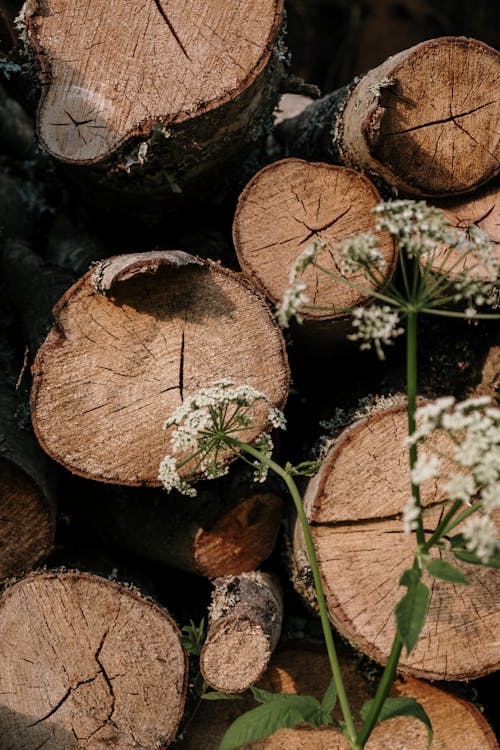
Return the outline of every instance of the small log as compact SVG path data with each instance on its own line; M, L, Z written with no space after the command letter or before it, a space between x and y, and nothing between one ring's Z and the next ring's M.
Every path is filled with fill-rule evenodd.
M119 256L100 263L68 290L53 310L57 322L40 349L33 367L34 381L31 400L34 429L41 444L50 455L76 474L101 481L135 486L144 485L159 486L158 470L161 459L170 451L169 432L162 429L163 423L184 398L223 377L249 384L266 393L274 406L282 406L287 396L289 373L283 338L263 300L233 272L179 251L157 252ZM245 437L254 441L262 428L251 428ZM255 414L264 420L265 408ZM228 451L227 459L235 455Z
M187 679L187 667L178 629L168 613L132 589L91 574L76 572L44 572L32 574L7 588L0 600L0 692L2 696L0 708L0 734L3 746L18 750L35 750L45 745L52 750L76 750L82 746L92 750L110 746L123 750L134 747L166 749L173 739L183 712Z
M298 156L312 160L330 161L354 167L383 182L396 192L426 196L451 196L472 191L486 182L499 172L500 146L495 130L500 104L494 94L500 66L500 54L480 41L460 37L443 37L423 42L394 56L361 78L310 105L300 116L282 122L276 129L276 137L282 145L285 156Z
M283 0L238 1L228 14L226 3L216 0L211 3L148 2L132 14L127 0L110 5L94 0L84 7L75 0L42 0L31 3L25 14L29 49L41 68L42 94L38 112L38 132L42 145L55 158L70 165L87 165L87 175L73 173L76 178L101 183L102 190L119 192L133 208L140 199L145 207L154 198L158 212L168 203L199 192L202 184L209 198L216 198L237 165L265 139L279 95L283 54L277 42L283 15Z
M459 746L470 750L498 750L498 742L480 711L471 703L447 693L443 690L410 677L395 680L391 692L392 696L413 697L422 703L431 721L434 732L433 747L442 750L454 750ZM328 686L331 674L327 656L323 648L308 641L283 644L277 648L259 686L272 692L311 695L321 700ZM257 704L245 694L242 701L203 701L179 744L179 750L217 750L226 729L241 714ZM347 750L348 746L338 729L326 728L317 730L303 726L288 730L282 730L265 739L243 746L242 750ZM367 750L423 750L428 746L425 727L413 718L399 718L384 722L376 727L366 746ZM359 711L364 701L373 698L374 683L366 678L347 651L340 647L339 654L347 692L353 711ZM335 718L342 719L337 705L334 714Z
M20 574L32 567L49 554L53 547L56 518L54 483L46 456L40 449L31 433L19 425L21 404L9 382L0 376L0 422L1 426L0 449L0 579Z
M209 627L206 640L200 656L200 668L205 680L214 688L226 692L242 692L258 681L266 669L281 634L283 611L282 593L277 580L263 572L243 573L240 577L230 576L216 579L210 610Z
M282 498L267 487L251 484L236 472L231 472L229 476L218 481L198 485L198 497L187 499L174 492L167 496L163 490L129 490L106 486L96 486L90 493L84 488L85 497L80 497L67 509L75 529L84 528L117 547L142 556L157 563L165 564L209 578L238 574L255 569L272 553L281 521Z
M329 451L317 475L310 481L304 498L323 579L331 621L343 636L372 658L383 664L387 659L395 632L394 607L405 591L397 585L403 572L412 565L415 546L414 536L403 531L401 513L410 493L408 461L403 442L407 432L406 406L400 405L381 410L343 430ZM500 590L500 577L494 569L460 563L444 549L440 554L462 570L472 583L467 586L451 584L426 576L425 582L432 588L426 623L415 648L409 656L404 653L400 661L400 671L420 677L445 680L469 680L492 672L500 666L496 635L500 622L500 609L496 604ZM439 504L445 497L441 479L426 481L421 487L425 529L434 529L442 510ZM293 545L300 590L307 586L310 577L301 529L297 523L294 534ZM429 438L428 446L442 454L450 453L451 439L439 432ZM451 463L442 470L454 469Z
M315 240L333 244L359 231L375 231L375 219L371 211L381 200L379 193L367 178L351 169L319 163L310 163L297 159L286 159L267 166L252 179L239 198L233 226L233 238L240 265L251 281L274 303L279 302L289 284L290 270L297 256ZM333 278L310 266L302 276L308 287L307 293L315 310L304 307L300 315L306 320L328 320L344 317L351 307L368 302L369 295L348 285L343 279ZM379 249L387 265L383 272L387 281L393 274L397 257L394 242L388 233L377 233L380 240ZM339 276L338 258L332 253L324 253L318 260ZM355 274L346 278L361 283L368 288L376 287Z

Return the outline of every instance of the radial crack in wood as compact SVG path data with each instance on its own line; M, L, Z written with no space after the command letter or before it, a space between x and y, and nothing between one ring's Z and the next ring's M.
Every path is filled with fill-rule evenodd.
M7 588L0 600L0 732L2 746L17 750L78 750L100 750L111 745L121 750L143 747L167 748L175 735L184 707L187 677L186 658L180 643L180 634L169 614L134 590L92 575L74 572L47 572L32 574Z
M164 421L181 402L181 386L184 398L223 378L251 385L267 394L272 405L284 406L290 379L283 338L263 300L236 274L213 263L195 260L175 268L170 259L188 255L159 252L143 256L120 256L95 268L70 288L53 310L57 322L39 351L33 369L32 409L34 428L44 450L75 473L101 481L133 485L159 485L158 470L161 459L170 451L169 434L162 429ZM253 441L267 423L265 406L255 409L255 425L241 435ZM111 274L114 282L107 285L106 272L120 267L120 274ZM95 289L108 290L106 297L96 293ZM224 456L235 458L229 449ZM184 474L194 471L188 465Z

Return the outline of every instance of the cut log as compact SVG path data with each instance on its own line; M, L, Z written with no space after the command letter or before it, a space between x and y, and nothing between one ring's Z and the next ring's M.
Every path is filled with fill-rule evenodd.
M369 656L382 664L386 662L395 632L394 607L405 591L397 585L403 572L412 565L415 548L414 535L403 532L401 512L410 494L408 461L403 442L408 430L405 405L381 410L345 429L334 443L318 473L309 483L304 500L309 517L332 622L341 634ZM452 584L425 577L432 591L426 623L415 648L409 656L404 653L400 662L401 671L429 679L468 680L493 672L500 666L497 638L500 616L498 597L500 590L500 576L497 570L457 562L449 552L433 550L432 555L440 554L462 570L471 581L471 585ZM442 512L439 502L445 498L441 480L430 479L422 485L422 500L425 508L424 525L427 530L434 530ZM295 556L302 588L309 581L301 529L297 524L294 537ZM439 432L429 438L428 446L444 455L450 452L451 439ZM443 472L454 467L443 463Z
M0 376L0 421L1 427L0 450L0 579L20 574L29 569L49 554L53 546L55 530L56 514L54 483L47 459L37 444L32 434L19 425L20 402L16 397L14 390L4 378Z
M454 750L459 746L470 750L498 750L498 744L490 728L479 710L471 703L449 694L442 690L410 677L394 681L392 696L414 697L422 703L431 721L434 732L433 747L437 750ZM259 686L272 692L311 695L321 700L330 682L330 668L324 649L313 643L293 642L278 647ZM244 701L203 701L179 745L180 750L217 750L226 729L241 714L257 704L244 694ZM242 750L347 750L348 746L338 729L328 728L316 730L304 726L289 730L282 730L268 738L243 746ZM424 726L412 718L398 718L379 724L366 746L367 750L426 750L427 736ZM346 651L340 648L340 660L349 699L354 711L359 710L363 702L373 697L374 684L361 673L358 665ZM335 718L341 719L337 706L334 713Z
M421 43L392 57L362 78L312 104L300 116L282 122L276 130L276 136L283 146L285 156L298 156L312 160L332 161L354 167L384 182L395 191L424 196L454 195L469 192L485 183L499 171L500 143L495 130L500 104L495 95L500 65L500 54L481 42L461 37L444 37Z
M210 578L239 574L256 569L272 552L280 526L282 498L267 487L257 486L247 480L237 471L218 481L198 485L198 497L187 500L174 491L169 496L162 490L129 490L121 488L99 485L75 500L68 509L75 532L83 528L115 546L161 564L165 564Z
M204 678L214 689L226 692L243 692L260 679L267 666L281 634L283 611L282 592L276 579L264 573L253 572L235 576L228 576L214 580L215 588L212 597L207 637L200 656L200 668Z
M41 66L43 89L38 114L38 131L42 145L54 157L66 163L98 167L92 178L130 198L131 207L142 196L154 194L158 206L201 189L201 182L212 200L231 175L231 171L265 138L279 94L283 55L281 46L276 44L282 21L283 0L237 1L227 13L227 5L219 0L189 3L150 0L132 14L128 0L121 0L112 6L94 0L85 8L76 0L32 2L26 13L26 26L31 48Z
M169 432L162 429L164 422L185 397L222 378L252 385L268 395L273 406L282 406L287 396L289 373L283 338L263 300L233 272L179 251L120 256L102 262L69 289L54 309L56 324L39 351L33 368L32 413L35 432L46 452L74 473L100 481L131 485L159 485L158 468L165 453L170 453ZM251 427L245 437L253 441L263 427ZM265 406L255 413L265 424ZM235 456L228 450L227 459Z
M186 658L180 643L180 633L168 613L132 589L89 574L74 572L45 572L30 575L8 588L0 600L0 724L2 745L16 750L34 750L43 746L49 750L76 750L82 747L93 750L111 746L120 750L131 750L135 747L166 749L174 737L183 712L187 679Z
M259 172L246 187L239 199L233 226L233 238L239 261L244 272L259 289L275 304L281 300L289 284L290 270L299 254L315 240L334 244L359 231L375 231L375 219L371 211L381 200L379 193L368 179L353 170L321 163L310 163L297 159L286 159L270 165ZM344 316L352 306L368 302L369 295L348 285L342 278L334 278L310 266L303 275L312 308L305 306L300 315L306 320L329 320ZM389 280L394 270L397 256L393 240L388 233L377 233L380 241L379 249L387 264L383 274ZM319 257L319 261L339 277L338 258L328 250ZM364 285L367 289L376 287L355 274L346 278Z

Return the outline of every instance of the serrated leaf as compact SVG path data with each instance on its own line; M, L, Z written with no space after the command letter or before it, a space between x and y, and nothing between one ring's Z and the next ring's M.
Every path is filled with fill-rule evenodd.
M472 582L457 568L444 560L436 559L430 562L427 568L428 572L434 577L448 582L465 584L469 584Z
M321 702L321 706L324 711L330 714L336 704L337 700L337 688L333 677L330 683Z
M487 563L484 562L479 558L473 552L466 550L460 550L452 549L453 555L459 560L468 563L472 564L486 566L484 567L500 568L500 554L497 553L490 558Z
M405 716L416 718L425 724L427 729L428 737L428 748L430 748L433 738L433 730L429 718L421 704L411 697L398 697L396 698L386 698L378 718L378 723L391 718ZM373 703L373 699L364 704L360 712L361 718L365 721Z
M430 594L429 588L421 582L410 586L406 594L398 603L395 608L395 613L398 632L406 648L408 654L412 651L417 641L424 624L427 612L429 602Z
M226 732L219 746L219 750L235 750L243 745L251 743L268 736L282 728L292 728L302 723L306 723L318 728L326 723L331 724L331 719L322 709L318 701L314 697L285 694L276 694L270 693L276 697L271 699L237 718Z
M209 691L200 696L204 700L243 700L243 698L239 695L228 693L221 691Z

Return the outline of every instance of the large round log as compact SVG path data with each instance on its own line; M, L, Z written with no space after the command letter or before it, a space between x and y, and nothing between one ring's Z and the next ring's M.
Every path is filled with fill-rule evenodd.
M415 549L414 535L404 533L401 514L411 492L407 455L403 443L408 428L405 405L381 410L343 430L331 448L319 472L309 483L304 500L312 525L312 532L323 579L331 620L340 633L372 658L382 663L386 662L395 632L394 607L405 591L397 585L403 572L412 565ZM500 664L496 633L500 624L498 601L500 577L496 569L459 563L445 550L433 550L432 555L440 554L462 569L472 583L467 586L449 583L425 576L431 594L426 623L415 648L409 656L404 652L400 661L401 671L429 679L468 680L496 671ZM443 508L439 504L445 497L441 479L429 479L422 486L425 530L434 530ZM294 537L296 575L301 593L311 583L301 530L297 524ZM427 445L442 454L449 453L450 444L444 435L436 433Z
M397 191L415 195L453 195L473 191L499 172L500 142L495 129L500 105L495 93L500 66L500 54L480 41L460 37L443 37L423 42L393 56L361 78L309 106L302 114L281 123L275 131L287 155L346 164L375 176Z
M0 600L0 733L2 746L18 750L35 750L43 746L48 750L76 750L82 747L97 750L111 746L121 750L131 750L135 747L166 749L174 737L183 712L187 681L186 658L180 643L180 632L167 612L140 595L137 591L90 574L74 572L46 572L32 574L7 588Z
M33 367L32 414L35 431L45 450L74 473L101 481L132 485L160 485L158 471L161 458L170 451L169 432L162 429L164 421L186 397L224 377L241 384L247 383L266 393L272 405L282 406L287 396L289 374L283 338L263 300L233 272L181 252L172 251L117 257L100 263L67 291L53 311L57 322L40 349ZM260 425L249 429L247 439L254 440L262 429ZM265 407L255 416L265 421Z
M360 231L372 231L380 240L379 250L386 264L382 274L383 281L390 280L397 260L394 243L388 233L375 233L375 219L371 211L381 200L379 193L367 178L353 170L321 163L310 163L297 159L286 159L269 165L255 175L240 196L233 224L233 239L242 270L274 304L281 300L290 282L290 271L298 255L315 241L322 241L331 246ZM335 250L329 250L318 255L318 262L329 269L335 276L330 276L310 266L303 275L311 305L301 309L301 318L313 320L329 320L345 316L350 307L368 302L370 290L376 287L358 274L346 273L341 267L341 260ZM350 281L366 287L366 292L348 285ZM339 277L342 272L347 280Z

